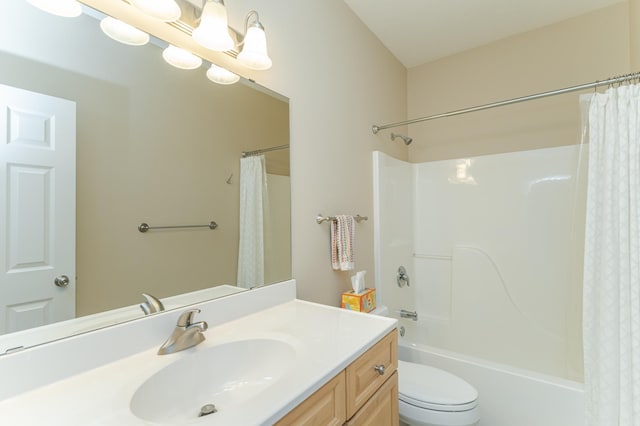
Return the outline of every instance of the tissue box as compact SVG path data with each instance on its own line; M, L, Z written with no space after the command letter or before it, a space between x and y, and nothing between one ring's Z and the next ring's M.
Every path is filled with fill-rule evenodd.
M353 290L342 294L342 308L362 312L370 312L376 308L376 290L371 288L366 288L364 292L356 294Z

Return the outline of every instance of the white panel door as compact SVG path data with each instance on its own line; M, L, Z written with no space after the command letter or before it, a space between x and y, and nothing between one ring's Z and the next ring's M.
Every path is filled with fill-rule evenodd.
M0 334L21 330L75 317L75 147L76 111L75 102L11 87L0 85ZM68 277L67 285L64 277Z

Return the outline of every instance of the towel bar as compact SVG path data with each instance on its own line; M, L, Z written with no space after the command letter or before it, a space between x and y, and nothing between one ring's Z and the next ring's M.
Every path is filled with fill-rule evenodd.
M138 227L139 232L144 233L149 230L158 229L171 229L186 228L190 228L207 227L212 230L218 227L217 223L212 220L209 224L203 225L189 225L167 226L156 226L152 227L145 223L141 223Z
M317 214L319 215L316 217L316 221L319 225L320 224L326 221L335 221L337 217L333 216L322 216L322 214ZM358 215L354 216L354 220L358 223L368 220L368 217L357 214Z

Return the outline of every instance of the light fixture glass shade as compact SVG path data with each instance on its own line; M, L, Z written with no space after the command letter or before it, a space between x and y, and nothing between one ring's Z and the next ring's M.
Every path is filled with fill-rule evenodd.
M189 70L199 68L202 64L202 59L190 52L181 48L171 45L170 45L163 51L162 55L166 62L175 67L182 69Z
M258 23L250 27L245 34L244 43L242 51L238 54L237 59L244 65L249 68L257 70L265 70L271 68L272 62L268 55L266 37L264 30L261 25Z
M229 34L227 15L226 9L222 0L207 0L203 9L201 19L200 25L192 31L192 36L195 41L202 46L215 51L227 51L233 49L234 45L233 40Z
M27 0L28 3L44 11L58 16L67 17L77 17L83 12L80 3L76 0Z
M240 77L224 68L218 66L213 63L209 69L206 73L207 78L212 81L219 84L228 85L233 84L239 81Z
M181 15L181 9L175 0L129 0L132 5L144 13L161 21L170 22L178 20Z
M143 45L149 42L149 35L146 33L126 23L111 17L106 17L100 21L100 26L103 32L111 38L117 41L128 45L132 45L136 46Z

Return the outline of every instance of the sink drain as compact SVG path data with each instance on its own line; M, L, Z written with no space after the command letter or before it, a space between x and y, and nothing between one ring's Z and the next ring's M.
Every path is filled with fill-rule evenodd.
M207 404L203 406L202 406L199 413L198 417L201 417L209 415L217 412L217 409L214 404Z

